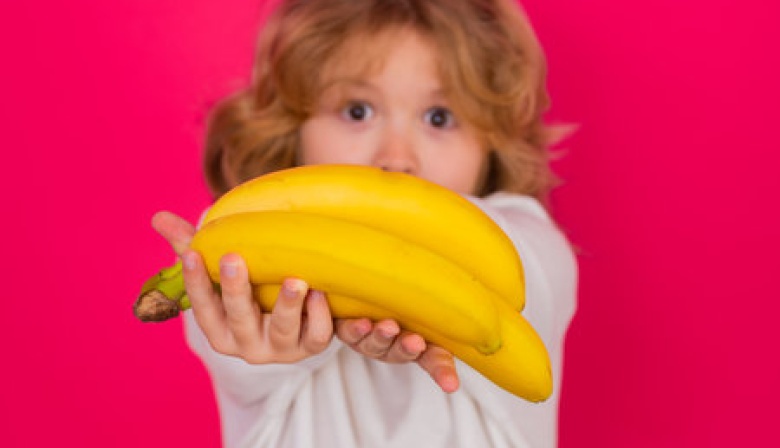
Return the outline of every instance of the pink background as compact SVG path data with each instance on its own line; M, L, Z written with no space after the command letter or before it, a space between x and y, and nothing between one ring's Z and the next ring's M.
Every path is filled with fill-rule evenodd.
M581 252L581 305L568 339L561 427L561 447L780 446L776 425L780 375L778 349L778 211L780 140L778 136L780 5L776 0L658 0L651 2L551 0L527 0L526 5L549 55L553 99L552 121L581 123L581 130L566 142L567 156L555 165L565 182L554 197L558 217ZM193 220L209 200L198 168L203 113L220 96L246 83L259 10L253 2L145 0L40 1L6 3L0 16L3 65L0 89L5 208L2 221L4 290L0 326L3 386L0 390L0 446L211 447L219 444L217 413L206 371L184 344L179 320L162 326L136 323L129 308L142 281L172 256L147 223L154 210L170 208Z

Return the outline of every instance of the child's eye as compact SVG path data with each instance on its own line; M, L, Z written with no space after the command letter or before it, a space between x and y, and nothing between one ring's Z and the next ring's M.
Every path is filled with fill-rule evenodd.
M342 115L347 119L351 121L364 121L368 119L373 116L373 111L372 107L368 104L364 102L350 102L342 111Z
M432 126L438 128L448 128L455 125L455 118L451 111L442 107L434 107L425 112L424 120Z

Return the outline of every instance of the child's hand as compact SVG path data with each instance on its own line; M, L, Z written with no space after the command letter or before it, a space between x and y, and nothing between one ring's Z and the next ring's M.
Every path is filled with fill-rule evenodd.
M212 346L218 352L239 357L251 363L294 362L323 351L328 345L334 331L332 318L326 300L321 292L309 291L304 281L288 279L272 312L264 313L253 298L245 265L235 254L225 256L222 260L221 285L222 295L215 290L199 255L187 249L196 229L185 220L169 212L160 212L153 217L152 225L171 245L176 253L182 257L184 266L183 275L195 318ZM362 355L388 362L417 362L445 392L454 392L460 386L452 354L440 347L426 343L419 335L402 331L394 320L386 320L373 323L367 319L339 319L336 324L338 337Z
M222 257L220 277L221 294L215 290L199 255L187 249L195 231L194 227L180 217L167 212L160 212L153 217L152 225L171 245L183 261L183 278L195 318L214 350L223 354L239 357L252 364L277 363L292 363L321 352L327 347L333 335L333 321L323 293L309 290L305 282L293 279L286 279L272 313L263 312L253 297L246 267L242 259L233 253Z
M439 346L428 344L420 335L400 330L398 323L393 320L384 320L373 323L368 319L336 319L336 333L339 338L359 353L371 358L393 363L415 362L428 373L442 390L449 393L457 390L459 386L459 381L455 367L453 355Z

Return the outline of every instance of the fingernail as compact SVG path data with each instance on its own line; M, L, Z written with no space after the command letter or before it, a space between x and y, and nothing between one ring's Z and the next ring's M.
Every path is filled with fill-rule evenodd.
M356 330L359 336L366 336L371 330L372 325L370 321L366 320L361 320L363 321L358 321L355 326L355 330Z
M221 260L220 267L221 275L227 277L231 278L236 276L238 271L238 266L234 263L226 262Z
M195 268L196 262L195 258L195 254L191 252L185 252L182 256L182 260L184 268L188 270L192 270Z
M387 339L391 339L395 337L398 333L398 332L393 329L383 328L379 328L379 332L381 336Z
M402 350L407 354L411 356L419 356L426 348L426 343L424 339L418 335L414 335L407 337L402 341L401 346ZM410 349L409 345L414 346Z
M456 392L459 387L459 380L455 374L447 374L441 377L440 382L442 390L447 393L451 393Z
M371 332L371 323L369 322L364 323L366 324L357 325L357 331L360 336L364 336Z
M308 300L322 300L325 298L323 292L318 290L311 290L308 296Z
M282 287L282 293L285 297L290 298L297 298L299 294L307 289L307 284L300 280L288 279L283 282Z

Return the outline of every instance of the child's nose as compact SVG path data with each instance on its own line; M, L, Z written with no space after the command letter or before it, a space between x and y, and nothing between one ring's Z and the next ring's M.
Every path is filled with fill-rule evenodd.
M402 172L415 175L419 170L419 161L417 148L413 137L407 133L396 130L389 130L383 135L372 164L386 171L391 171Z

